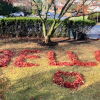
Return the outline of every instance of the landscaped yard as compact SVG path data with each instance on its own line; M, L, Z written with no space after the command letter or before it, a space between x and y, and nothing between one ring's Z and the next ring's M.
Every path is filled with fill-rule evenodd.
M2 74L1 77L5 77L9 79L9 88L4 95L5 99L6 100L33 100L33 99L30 98L34 98L34 100L98 100L100 99L100 65L96 59L95 58L94 52L97 50L100 50L100 41L87 41L86 43L74 42L69 42L63 39L63 41L58 42L58 45L54 46L56 47L47 47L41 46L36 43L38 41L31 38L32 39L19 39L21 40L15 39L0 39L0 50L10 50L15 52L15 54L12 59L9 65L5 68L6 67L1 67L0 69ZM84 82L86 84L79 86L77 90L68 88L62 87L53 83L53 75L59 70L66 72L76 72L82 74L85 78ZM56 54L56 59L58 62L62 62L66 61L71 62L68 58L66 53L69 51L71 51L76 55L77 55L80 61L85 61L90 62L88 61L93 61L98 63L98 66L91 67L73 66L51 66L49 65L49 61L47 57L47 53L50 51L54 51ZM39 50L42 52L40 53L35 53L31 55L37 54L40 58L36 59L26 59L26 61L31 63L38 64L39 64L39 66L25 67L22 68L18 67L15 66L14 63L16 59L20 54L21 50ZM70 77L67 79L66 77L65 81L69 81L70 82L74 81L75 77ZM58 40L56 39L58 41L60 40L58 38Z

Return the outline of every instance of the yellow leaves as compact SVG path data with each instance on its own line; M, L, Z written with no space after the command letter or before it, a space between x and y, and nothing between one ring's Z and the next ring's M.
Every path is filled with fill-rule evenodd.
M88 0L83 0L83 4L84 3Z

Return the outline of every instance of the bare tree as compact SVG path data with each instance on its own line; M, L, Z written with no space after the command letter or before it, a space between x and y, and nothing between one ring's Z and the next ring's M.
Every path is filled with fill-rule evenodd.
M57 19L55 18L57 11L57 5L56 4L57 0L46 0L42 1L45 2L45 13L43 18L42 16L39 9L38 3L34 0L35 5L36 4L39 14L40 19L41 17L42 24L43 34L45 39L45 43L47 44L51 42L51 37L54 33L58 26L59 27L62 23L62 21L60 21L61 19L65 14L74 2L76 0L66 0L65 4L64 5L61 10ZM46 28L46 24L48 11L49 11L52 6L54 10L53 22L49 31L47 33ZM67 20L72 17L74 16L78 16L77 15L73 15L71 16L66 18L66 20ZM87 0L84 0L85 3Z

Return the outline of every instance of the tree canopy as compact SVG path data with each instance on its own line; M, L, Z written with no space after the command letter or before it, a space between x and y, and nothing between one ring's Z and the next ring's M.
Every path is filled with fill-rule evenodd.
M10 2L8 5L8 2L1 0L0 1L0 15L9 15L11 13L13 9L13 6Z

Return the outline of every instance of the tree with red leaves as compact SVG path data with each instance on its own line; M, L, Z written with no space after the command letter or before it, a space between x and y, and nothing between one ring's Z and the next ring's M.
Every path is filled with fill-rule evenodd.
M89 13L88 10L89 9L91 9L89 8L94 6L94 8L90 11L92 12L96 7L100 7L100 0L92 0L87 4L85 4L85 0L83 0L82 3L77 6L76 11L79 12L80 10L81 9L82 9L83 17L83 21L84 19L84 15L87 15ZM87 1L88 1L89 0L87 0ZM76 14L77 14L77 13L76 12Z

